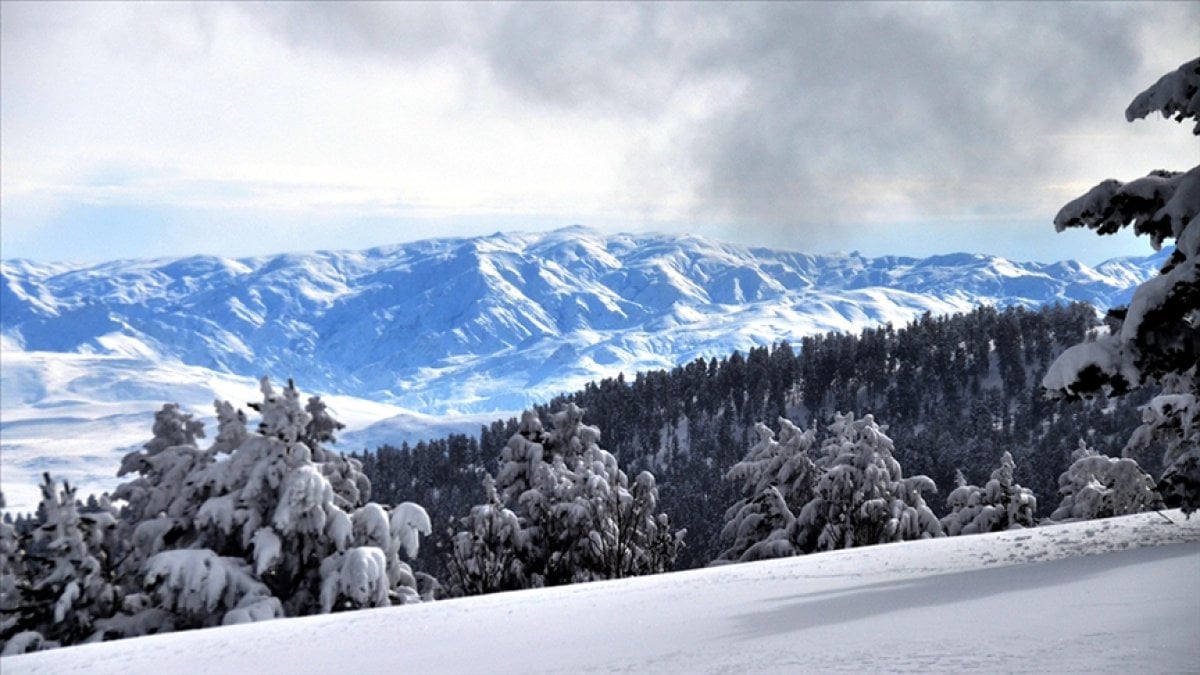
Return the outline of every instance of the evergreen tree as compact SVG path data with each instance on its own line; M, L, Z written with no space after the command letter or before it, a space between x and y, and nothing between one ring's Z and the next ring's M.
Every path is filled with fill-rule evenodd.
M823 471L815 487L816 496L803 507L791 525L789 536L799 552L821 551L940 536L942 532L939 521L925 503L921 493L936 490L933 480L921 475L904 479L900 465L893 456L894 444L870 413L859 420L852 414L837 414L821 447L823 457L816 463Z
M956 487L946 499L953 512L941 519L942 528L948 536L982 533L1035 526L1036 498L1031 491L1014 482L1015 463L1010 452L1004 452L1001 457L1000 465L992 474L987 484L982 488L968 484L960 469L956 475Z
M1048 400L1033 380L1044 374L1056 351L1081 340L1097 325L1095 310L1083 303L1030 310L981 308L955 317L922 317L899 329L866 329L858 336L832 334L807 337L797 352L783 344L770 347L767 392L755 400L747 377L739 385L723 368L741 359L699 359L672 370L639 374L630 380L611 377L537 407L531 414L543 419L571 402L588 410L588 420L605 430L605 448L619 457L630 476L647 469L657 477L661 509L679 517L677 526L688 529L688 546L677 551L677 569L708 565L733 543L719 538L728 506L747 496L724 475L759 437L746 419L777 419L774 404L782 390L788 418L805 427L840 410L872 410L878 418L891 420L895 459L911 474L926 474L938 484L952 484L955 466L977 472L1007 450L1015 458L1014 479L1041 496L1056 493L1059 475L1071 464L1068 439L1077 438L1079 428L1090 429L1089 441L1106 454L1119 453L1139 423L1138 407L1157 393L1153 387L1115 399ZM436 513L464 515L479 501L480 471L492 473L503 491L497 460L522 423L515 417L486 426L477 443L461 435L358 455L379 502L417 501ZM434 546L422 546L420 565L429 571L442 565L450 546L444 525L434 532ZM1144 450L1135 454L1140 466L1158 473L1159 453ZM942 495L925 493L928 506L936 512L948 511ZM1041 499L1038 516L1048 516L1058 500ZM506 507L518 513L517 495L500 495ZM1018 387L1017 369L1024 369L1025 387ZM819 364L828 379L813 379Z
M1126 451L1134 451L1154 441L1164 444L1166 470L1160 484L1168 503L1181 506L1188 514L1200 507L1200 380L1197 370L1200 359L1200 226L1200 165L1185 172L1157 171L1127 184L1110 178L1063 207L1055 218L1056 230L1085 226L1104 236L1132 224L1135 233L1148 235L1156 251L1166 240L1174 240L1175 248L1158 276L1138 285L1127 308L1110 314L1116 327L1111 333L1069 348L1056 360L1042 382L1045 389L1060 396L1089 396L1101 392L1116 394L1153 382L1162 385L1162 393L1146 409L1145 423L1131 439ZM1182 65L1136 97L1125 112L1129 122L1158 111L1167 118L1198 120L1195 132L1200 135L1200 111L1196 103L1200 85L1200 57Z
M5 653L10 639L23 631L26 608L29 604L30 586L26 568L24 550L15 526L6 512L4 518L0 522L0 653ZM3 493L0 491L0 510L6 506ZM29 645L22 644L14 652L24 652Z
M1114 458L1099 454L1080 439L1078 448L1072 455L1073 463L1059 478L1061 502L1051 516L1052 520L1085 520L1126 515L1163 508L1163 501L1156 489L1154 479L1142 470L1135 460L1128 458Z
M113 615L121 608L122 592L113 584L107 559L115 543L116 520L106 510L81 516L75 496L75 489L65 482L59 490L48 472L41 486L42 497L38 508L39 524L21 540L5 534L5 583L4 654L79 642L91 635L96 624Z
M517 515L505 506L497 492L494 479L487 474L483 481L486 502L472 507L469 514L461 519L462 530L452 533L449 553L447 554L448 590L453 596L474 595L525 588L529 586L521 556L525 545L524 534Z
M714 562L733 562L794 555L796 551L787 535L797 512L815 496L813 491L819 472L807 454L815 441L815 430L802 431L785 418L779 418L780 436L778 442L769 427L760 422L755 426L760 439L747 453L746 457L726 473L726 480L742 481L744 497L726 511L721 539L731 543Z
M418 600L418 576L399 558L416 556L418 535L430 531L428 516L422 508L407 502L390 510L364 500L370 489L359 463L322 447L340 426L315 397L302 407L299 393L292 383L278 393L265 377L261 383L262 402L251 405L262 417L254 432L248 430L246 415L226 402L217 402L218 434L212 446L202 450L195 445L203 430L176 406L166 405L156 418L153 439L122 462L122 474L137 473L137 477L117 488L116 496L127 501L125 533L129 548L122 569L128 586L142 591L126 599L123 613L97 626L105 637L251 621Z
M582 423L583 410L572 403L551 416L551 431L545 431L536 415L527 410L519 428L505 447L495 486L485 480L487 503L459 521L466 528L454 533L448 566L455 592L487 591L513 587L552 585L656 573L671 569L684 532L673 532L667 515L657 512L658 490L654 476L645 470L631 483L613 455L599 446L600 430ZM510 513L516 514L519 530L513 531ZM511 500L516 504L511 513L504 505Z

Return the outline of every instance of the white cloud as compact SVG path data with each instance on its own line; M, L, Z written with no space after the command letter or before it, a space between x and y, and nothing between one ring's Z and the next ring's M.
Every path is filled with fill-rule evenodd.
M688 5L136 4L2 3L0 196L6 246L36 240L39 229L70 214L84 229L88 207L148 209L168 220L161 227L191 227L210 215L293 228L391 219L425 222L424 229L503 216L510 222L580 222L713 230L757 243L832 245L854 224L865 239L889 232L871 223L1047 219L1075 191L1110 175L1131 178L1159 166L1183 168L1196 157L1186 130L1165 121L1123 122L1123 104L1200 42L1195 6L957 6Z

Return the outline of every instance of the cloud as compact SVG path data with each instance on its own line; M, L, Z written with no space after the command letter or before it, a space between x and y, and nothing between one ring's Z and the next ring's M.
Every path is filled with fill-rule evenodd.
M318 230L322 223L419 217L476 222L487 213L528 220L684 227L757 243L813 248L854 248L876 237L899 237L911 223L986 228L988 223L1048 222L1058 205L1105 176L1131 178L1161 166L1182 168L1195 160L1192 137L1171 122L1124 123L1123 107L1139 90L1190 57L1200 42L1200 6L1193 3L896 3L604 3L454 4L376 3L130 4L3 3L1 179L6 226L35 230L41 214L69 213L86 220L86 206L141 206L167 213L236 213Z
M452 47L515 100L545 106L557 115L607 115L621 118L651 140L626 159L632 185L657 184L659 190L683 180L691 203L683 217L767 228L839 226L849 222L1026 215L1058 196L1022 196L1049 180L1078 170L1080 151L1069 135L1073 130L1119 128L1124 104L1157 73L1188 57L1200 39L1200 10L1193 4L979 3L874 5L805 3L580 5L549 3L484 7L478 11L434 12L440 23L418 10L411 25L422 26L420 39L390 38L379 6L321 9L320 26L338 25L307 45L338 50L350 33L373 52L401 59L441 58ZM710 108L687 112L686 98L709 95Z

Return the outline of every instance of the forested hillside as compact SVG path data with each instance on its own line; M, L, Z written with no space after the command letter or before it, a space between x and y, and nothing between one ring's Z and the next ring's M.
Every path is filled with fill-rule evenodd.
M926 496L935 512L942 514L957 469L971 482L984 482L1005 450L1015 458L1015 479L1039 496L1040 515L1048 515L1057 503L1058 476L1068 467L1083 432L1089 445L1101 452L1118 456L1139 419L1137 408L1150 394L1076 402L1046 400L1038 382L1062 347L1083 340L1097 325L1094 309L1082 303L1038 310L981 308L963 316L923 317L900 329L889 325L852 335L832 333L803 339L799 346L782 343L716 359L699 359L675 368L606 379L536 408L541 417L571 401L586 409L585 421L602 429L602 443L632 473L648 468L658 478L662 509L688 533L676 567L700 567L717 557L724 511L738 499L738 485L722 477L755 440L752 427L759 420L776 429L781 414L802 426L826 425L836 411L874 414L895 442L895 455L907 475L926 474L936 481L940 492ZM463 435L357 454L374 488L373 498L385 504L411 500L425 505L434 519L434 545L423 550L423 569L439 569L438 546L451 520L462 516L483 499L482 472L495 473L501 450L518 428L516 419L495 421L476 438ZM1136 458L1151 473L1158 471L1159 458L1152 453Z

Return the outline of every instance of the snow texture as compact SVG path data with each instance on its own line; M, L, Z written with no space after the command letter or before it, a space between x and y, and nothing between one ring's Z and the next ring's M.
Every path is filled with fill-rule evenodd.
M1152 477L1141 469L1135 460L1128 458L1115 458L1097 454L1082 439L1073 454L1073 463L1059 478L1061 504L1050 516L1054 520L1105 518L1161 509L1163 504Z
M520 426L503 451L497 480L484 479L486 503L472 508L452 537L449 587L452 594L485 593L499 590L558 585L657 573L671 569L685 531L672 531L669 516L657 512L658 491L654 475L644 470L631 483L613 455L599 446L600 429L583 423L584 410L571 402L551 415L551 429L547 432L533 411L524 412ZM514 516L519 530L511 530Z
M982 488L967 484L961 472L957 473L956 487L947 498L947 503L951 508L951 513L941 519L942 528L948 536L980 533L1037 526L1034 514L1037 507L1037 501L1032 491L1014 482L1015 463L1010 453L1006 451L1001 457L1000 466L992 473L991 478Z
M755 428L760 440L749 449L745 458L730 468L726 475L727 480L743 481L743 491L747 496L727 509L721 537L731 545L718 556L716 563L754 560L791 555L798 553L788 539L788 532L794 526L795 516L815 496L814 489L819 471L807 454L815 444L815 430L802 431L787 419L779 418L780 440L776 440L770 428L760 422Z
M852 413L836 415L821 446L822 457L815 463L823 470L815 486L815 497L803 507L790 527L789 537L800 552L823 551L943 536L941 524L923 500L922 493L935 491L936 487L931 479L923 475L905 478L900 465L893 455L894 443L870 413L857 420Z

